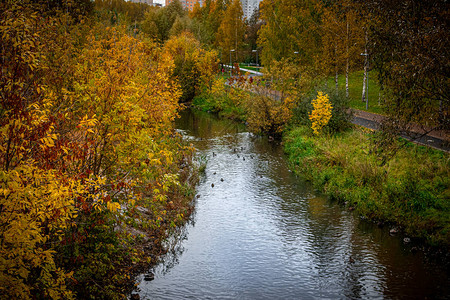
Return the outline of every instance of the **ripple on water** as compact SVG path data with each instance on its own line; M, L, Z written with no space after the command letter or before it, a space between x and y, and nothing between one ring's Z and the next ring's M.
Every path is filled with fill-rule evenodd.
M404 294L421 298L432 295L436 286L443 286L446 279L442 272L427 269L419 257L405 254L402 243L397 239L384 235L379 228L361 226L361 222L320 195L315 195L311 188L292 174L286 166L281 147L262 138L251 135L229 122L216 123L210 119L191 115L194 120L186 121L191 127L178 131L199 148L199 154L209 158L206 172L196 191L202 196L198 199L193 224L187 226L187 239L182 242L174 259L168 258L155 268L155 280L150 282L140 281L141 297L145 299L366 299L399 298ZM421 273L431 278L443 277L440 285L426 280ZM413 284L414 280L422 283Z

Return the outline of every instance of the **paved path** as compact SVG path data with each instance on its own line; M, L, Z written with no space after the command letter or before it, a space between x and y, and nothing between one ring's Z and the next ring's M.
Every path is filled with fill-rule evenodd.
M243 68L239 68L239 69L241 72L242 73L250 73L250 75L263 76L264 74L260 72L248 69ZM225 64L222 66L229 68L230 68L230 66Z
M426 145L443 151L450 152L450 141L448 135L443 131L433 131L426 135L422 136L423 132L418 128L414 130L407 135L400 135L406 139L412 141L418 144ZM385 117L381 115L368 112L360 110L353 109L354 115L352 123L374 130L378 130L380 124Z

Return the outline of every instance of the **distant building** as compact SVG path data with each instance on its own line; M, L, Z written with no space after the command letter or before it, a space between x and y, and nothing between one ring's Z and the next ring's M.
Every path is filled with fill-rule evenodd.
M139 3L144 3L149 5L153 5L153 0L129 0L130 2Z
M195 3L199 2L200 6L202 5L202 0L180 0L180 1L184 8L189 10L192 11L194 7ZM166 6L174 0L165 0L165 4Z
M241 0L241 4L243 9L243 14L244 18L249 19L253 14L255 10L259 9L259 5L262 0ZM201 6L203 1L201 0L179 0L185 9L192 11L195 4L196 3L198 2ZM174 0L165 0L165 4L166 6ZM138 0L133 0L136 1Z
M259 5L262 0L241 0L241 2L243 10L243 15L246 20L250 19L253 14L255 10L259 9Z

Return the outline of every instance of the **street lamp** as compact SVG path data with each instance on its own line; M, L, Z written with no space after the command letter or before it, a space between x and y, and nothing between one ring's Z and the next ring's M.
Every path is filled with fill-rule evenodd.
M366 87L366 110L368 110L368 106L369 98L368 100L369 82L369 54L367 52L359 54L362 56L365 56L366 61L367 65L367 70Z
M232 52L235 52L235 49L231 49L230 52L230 78L232 75L232 66L233 68L232 64L232 60L231 56Z
M256 53L256 65L259 66L258 61L258 50L256 49L251 51Z

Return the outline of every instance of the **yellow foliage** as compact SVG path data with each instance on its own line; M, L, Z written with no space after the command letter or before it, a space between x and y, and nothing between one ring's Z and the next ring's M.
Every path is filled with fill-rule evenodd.
M71 219L75 218L76 214L72 195L76 192L78 183L58 175L52 170L46 171L39 169L31 161L13 170L7 171L0 170L0 205L1 209L0 220L0 294L6 294L18 299L25 299L30 298L41 283L45 284L44 294L51 299L66 298L71 298L71 293L66 290L65 280L72 275L56 268L54 260L54 252L50 245L62 235L64 229L68 226Z
M327 94L324 95L322 92L318 92L317 98L312 100L313 109L309 117L312 123L311 127L312 127L314 134L319 135L322 130L322 128L326 126L331 118L332 114L332 105Z
M292 116L292 110L294 106L294 102L289 96L283 100L278 100L262 95L252 95L250 99L246 102L246 106L248 114L247 122L251 130L258 133L263 132L273 134L281 134L285 126Z
M173 122L178 113L181 92L179 86L171 77L174 66L173 58L153 44L129 35L125 27L105 27L101 24L78 25L79 32L63 33L58 23L68 24L54 15L43 18L36 13L30 13L35 6L26 8L20 2L0 5L2 9L0 23L2 30L0 51L5 62L0 83L0 92L5 101L0 102L0 212L0 299L28 299L36 296L47 299L69 299L74 297L66 286L69 281L73 290L87 283L82 276L100 278L112 270L123 275L125 264L108 257L109 253L120 256L121 248L127 247L127 243L122 241L107 251L101 241L117 238L118 233L113 230L123 221L125 209L131 211L137 205L153 209L154 220L148 222L153 226L161 215L167 220L169 213L163 205L178 184L179 161L185 150L173 129ZM116 296L124 283L113 277L104 279L101 293L107 289ZM212 69L200 62L207 78ZM91 294L96 287L82 287ZM103 269L89 266L91 262L99 264ZM115 298L106 293L105 298Z
M171 37L166 43L164 47L164 53L172 58L175 63L174 75L180 84L183 91L182 101L188 101L198 94L204 89L211 89L217 68L218 61L216 51L212 50L209 51L202 49L199 41L189 32L184 32L179 35Z

